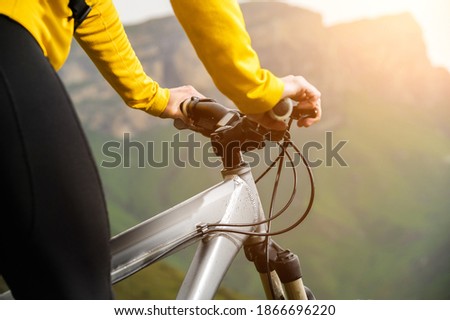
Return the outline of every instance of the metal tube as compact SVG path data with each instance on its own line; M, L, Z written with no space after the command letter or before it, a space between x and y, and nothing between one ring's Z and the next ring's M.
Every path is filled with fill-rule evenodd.
M259 273L260 277L264 290L267 299L272 300L284 300L285 295L282 284L276 272L271 270L270 275L272 283L272 287L274 292L274 297L272 294L267 273Z
M290 300L308 300L308 299L303 282L301 278L297 279L297 280L287 283L284 284L285 292L286 290L287 298Z

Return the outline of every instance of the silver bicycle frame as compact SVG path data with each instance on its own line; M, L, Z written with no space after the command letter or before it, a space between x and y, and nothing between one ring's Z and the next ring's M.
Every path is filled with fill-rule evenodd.
M234 233L218 232L209 235L205 234L207 224L216 223L230 223L244 224L253 223L264 220L264 216L256 187L249 167L245 167L230 171L224 171L224 181L167 210L112 238L111 242L112 250L112 275L113 283L125 278L148 265L157 261L183 248L201 240L178 294L177 299L212 299L216 292L227 270L248 236ZM239 231L254 231L262 228L248 227L239 227ZM222 227L224 231L228 228Z

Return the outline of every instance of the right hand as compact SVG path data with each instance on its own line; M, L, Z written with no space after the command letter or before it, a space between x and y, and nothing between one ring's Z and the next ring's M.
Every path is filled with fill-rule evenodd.
M317 108L317 114L315 118L309 118L299 119L297 123L298 127L308 127L320 120L322 114L320 97L321 95L319 91L302 76L294 76L290 75L280 79L284 82L284 90L280 99L289 98L299 103L296 105L301 108L312 109ZM251 119L257 122L268 129L275 130L285 130L287 125L284 121L273 119L267 111L264 113L246 115Z
M178 119L182 119L186 123L190 122L182 113L180 109L181 103L187 99L189 99L194 96L201 98L205 98L205 96L200 93L193 87L189 85L178 87L169 89L170 93L170 97L167 105L165 109L160 116L162 118Z
M317 109L317 116L314 118L307 118L298 120L298 127L308 127L317 122L320 121L322 113L321 104L321 94L318 89L308 82L304 77L300 76L294 76L290 75L280 79L285 83L284 91L281 98L290 98L293 100L298 102L298 106L304 108Z

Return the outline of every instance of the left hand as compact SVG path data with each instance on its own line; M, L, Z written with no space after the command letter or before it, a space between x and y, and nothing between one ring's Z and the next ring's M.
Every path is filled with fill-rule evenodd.
M181 103L187 99L189 99L194 96L201 98L205 98L205 96L200 93L193 87L189 85L178 87L169 89L170 91L170 96L169 101L165 109L160 116L162 118L178 119L182 119L186 123L190 122L182 113L180 109Z

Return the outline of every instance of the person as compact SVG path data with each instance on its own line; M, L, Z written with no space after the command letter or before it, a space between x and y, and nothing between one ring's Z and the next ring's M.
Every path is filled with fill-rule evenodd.
M162 88L145 73L128 40L112 0L70 1L0 0L0 128L2 155L0 165L3 190L0 197L3 208L0 217L0 271L15 299L113 299L110 272L109 223L101 181L87 141L68 95L57 73L66 60L69 53L73 35L95 64L100 72L129 106L163 118L183 117L178 105L190 96L203 96L192 87Z
M2 46L0 53L0 131L4 155L1 160L1 172L4 189L1 198L4 207L0 219L4 227L0 233L0 271L16 299L113 299L110 275L109 226L107 211L100 178L87 141L68 95L57 73L67 58L73 35L104 77L130 107L142 110L154 116L171 119L184 118L179 109L180 103L191 96L204 96L191 86L163 88L146 74L127 38L112 0L68 1L0 0L0 39ZM172 1L172 5L177 16L218 88L228 96L242 112L269 128L284 128L285 124L272 119L265 113L284 97L289 97L308 107L321 109L319 91L300 76L277 77L260 67L256 53L252 49L237 1ZM298 126L308 126L320 120L320 112L318 118L299 121ZM190 19L189 12L205 13L200 21Z

